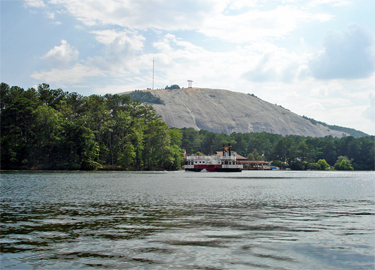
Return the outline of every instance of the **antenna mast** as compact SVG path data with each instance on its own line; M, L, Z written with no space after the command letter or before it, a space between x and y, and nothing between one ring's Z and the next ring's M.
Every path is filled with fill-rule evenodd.
M154 55L153 57L153 77L152 86L152 90L154 90Z

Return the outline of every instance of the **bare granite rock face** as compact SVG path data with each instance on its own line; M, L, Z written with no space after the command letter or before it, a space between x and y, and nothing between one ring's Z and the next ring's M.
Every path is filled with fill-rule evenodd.
M202 129L218 133L225 133L229 134L233 132L241 133L258 132L266 132L284 135L301 135L315 137L323 137L329 135L336 137L342 137L344 132L329 129L329 128L320 124L314 125L308 120L279 106L264 101L256 97L246 94L225 90L201 88L182 88L184 89L163 90L146 90L163 100L165 104L152 104L156 111L169 126L178 128L191 127L198 130Z

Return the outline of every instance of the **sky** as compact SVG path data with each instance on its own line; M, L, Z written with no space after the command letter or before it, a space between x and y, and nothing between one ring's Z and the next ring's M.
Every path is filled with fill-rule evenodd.
M102 95L149 88L164 88L168 85L177 84L181 87L188 87L187 80L193 80L193 87L222 89L251 94L271 103L279 105L299 115L303 115L328 124L358 129L371 135L375 135L375 0L287 0L283 1L231 0L11 0L0 0L1 20L1 81L11 86L17 85L26 89L46 82L53 89L76 92L86 96L94 94Z

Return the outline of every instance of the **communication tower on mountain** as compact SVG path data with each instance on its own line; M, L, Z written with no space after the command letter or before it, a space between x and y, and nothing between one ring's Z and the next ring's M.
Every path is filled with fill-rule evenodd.
M153 58L153 72L152 85L152 90L154 90L154 56Z
M187 80L188 84L188 88L192 88L192 82L194 81L190 80Z

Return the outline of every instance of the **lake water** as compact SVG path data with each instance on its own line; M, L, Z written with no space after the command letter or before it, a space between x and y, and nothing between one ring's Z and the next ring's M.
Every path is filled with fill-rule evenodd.
M1 174L1 269L214 269L375 269L375 264L375 172L304 172L282 171L244 171L240 173L199 173L179 171L175 172L16 172Z

